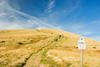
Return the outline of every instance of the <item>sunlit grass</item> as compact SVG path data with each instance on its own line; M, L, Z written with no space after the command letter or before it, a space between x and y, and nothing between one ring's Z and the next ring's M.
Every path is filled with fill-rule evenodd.
M24 35L26 32L24 34L24 30L20 31L21 30L14 30L14 34L15 32L18 33L22 33L18 35L19 34L15 35L13 34L12 30L10 31L3 31L3 33L2 32L1 30L0 33L1 33L3 34L1 34L0 35L1 35L0 38L1 36L0 41L0 67L4 67L2 66L6 67L5 66L9 67L9 66L13 67L17 66L21 66L25 63L27 58L32 54L42 49L42 47L46 46L49 42L47 41L51 41L53 39L51 35L47 35L43 34L45 35L39 35L42 33L38 34L37 35L38 31L37 33L32 33L35 31L28 33L30 34ZM30 31L32 31L31 29ZM6 32L6 33L4 33L4 32ZM7 32L8 32L9 32L8 34ZM19 31L21 32L18 32ZM12 34L14 35L11 35ZM23 36L20 36L21 35Z
M81 51L74 49L71 50L73 51L69 51L60 49L53 49L49 50L47 54L48 56L48 57L52 58L55 62L60 64L60 62L62 66L63 64L69 62L70 63L69 67L77 67L75 66L80 67L81 63ZM97 67L95 66L99 67L100 65L100 56L99 58L100 54L96 53L97 52L91 53L88 52L94 52L91 50L89 51L85 50L83 54L83 58L84 56L83 61L84 62L83 65L87 67ZM64 61L64 62L63 63L63 61Z
M78 50L78 41L79 35L78 35L71 33L63 31L51 29L43 29L29 30L25 29L27 30L22 29L24 30L1 30L0 33L0 67L20 67L26 64L26 67L29 65L30 67L34 66L53 67L80 67L81 63L81 50ZM100 42L92 39L86 38L85 37L86 41L86 49L84 51L84 67L96 67L96 66L100 67ZM28 59L32 57L33 57L34 61L32 64L32 59ZM59 39L59 35L64 35L60 38ZM58 39L56 42L55 39ZM27 61L28 60L30 61ZM31 66L30 64L31 63Z

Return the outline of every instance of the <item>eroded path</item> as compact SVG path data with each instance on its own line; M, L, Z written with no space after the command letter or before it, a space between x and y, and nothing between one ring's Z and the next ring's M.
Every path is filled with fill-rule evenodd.
M26 63L23 67L40 67L37 65L39 65L43 51L44 50L39 51L38 53L34 54L28 59Z
M26 62L24 66L22 67L45 67L56 66L57 65L53 60L47 56L47 54L48 50L53 48L58 41L55 41L53 38L51 42L50 40L49 43L48 43L43 47L41 47L43 48L32 55L31 56ZM54 40L54 41L53 42L53 40ZM59 66L57 66L57 67L58 67Z

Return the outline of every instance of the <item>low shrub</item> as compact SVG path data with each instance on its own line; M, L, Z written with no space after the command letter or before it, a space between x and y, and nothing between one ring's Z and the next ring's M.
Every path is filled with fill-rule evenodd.
M19 46L20 45L24 44L22 42L18 42Z
M0 43L5 43L5 41L1 41Z
M95 49L96 49L96 47L92 47Z

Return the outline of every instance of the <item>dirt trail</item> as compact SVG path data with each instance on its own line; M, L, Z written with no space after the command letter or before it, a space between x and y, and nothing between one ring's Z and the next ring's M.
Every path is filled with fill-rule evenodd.
M23 67L44 67L44 65L42 64L40 64L41 59L42 55L43 52L45 48L49 46L51 44L55 42L53 41L51 42L50 42L45 46L43 46L40 50L35 53L28 59Z
M34 54L28 59L26 63L23 67L39 67L36 65L39 65L39 61L40 62L43 51L44 50L39 51L38 53Z
M41 64L39 65L41 59L41 57L44 50L44 49L49 46L50 44L54 42L51 42L48 44L40 49L39 51L38 51L29 58L23 67L42 67L43 65L42 65ZM39 66L38 65L39 65Z

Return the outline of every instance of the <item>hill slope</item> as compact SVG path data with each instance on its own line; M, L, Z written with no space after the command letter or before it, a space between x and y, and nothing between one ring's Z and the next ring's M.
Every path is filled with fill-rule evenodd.
M80 67L81 51L77 49L78 44L78 40L80 36L80 35L75 34L59 30L51 29L37 29L33 30L29 29L21 29L19 30L1 30L0 33L0 67L22 67L20 66L29 67L69 67ZM88 38L85 37L86 41L86 50L84 50L84 66L92 67L99 66L100 66L100 56L99 58L100 52L100 42L92 39ZM94 62L91 62L92 61Z

